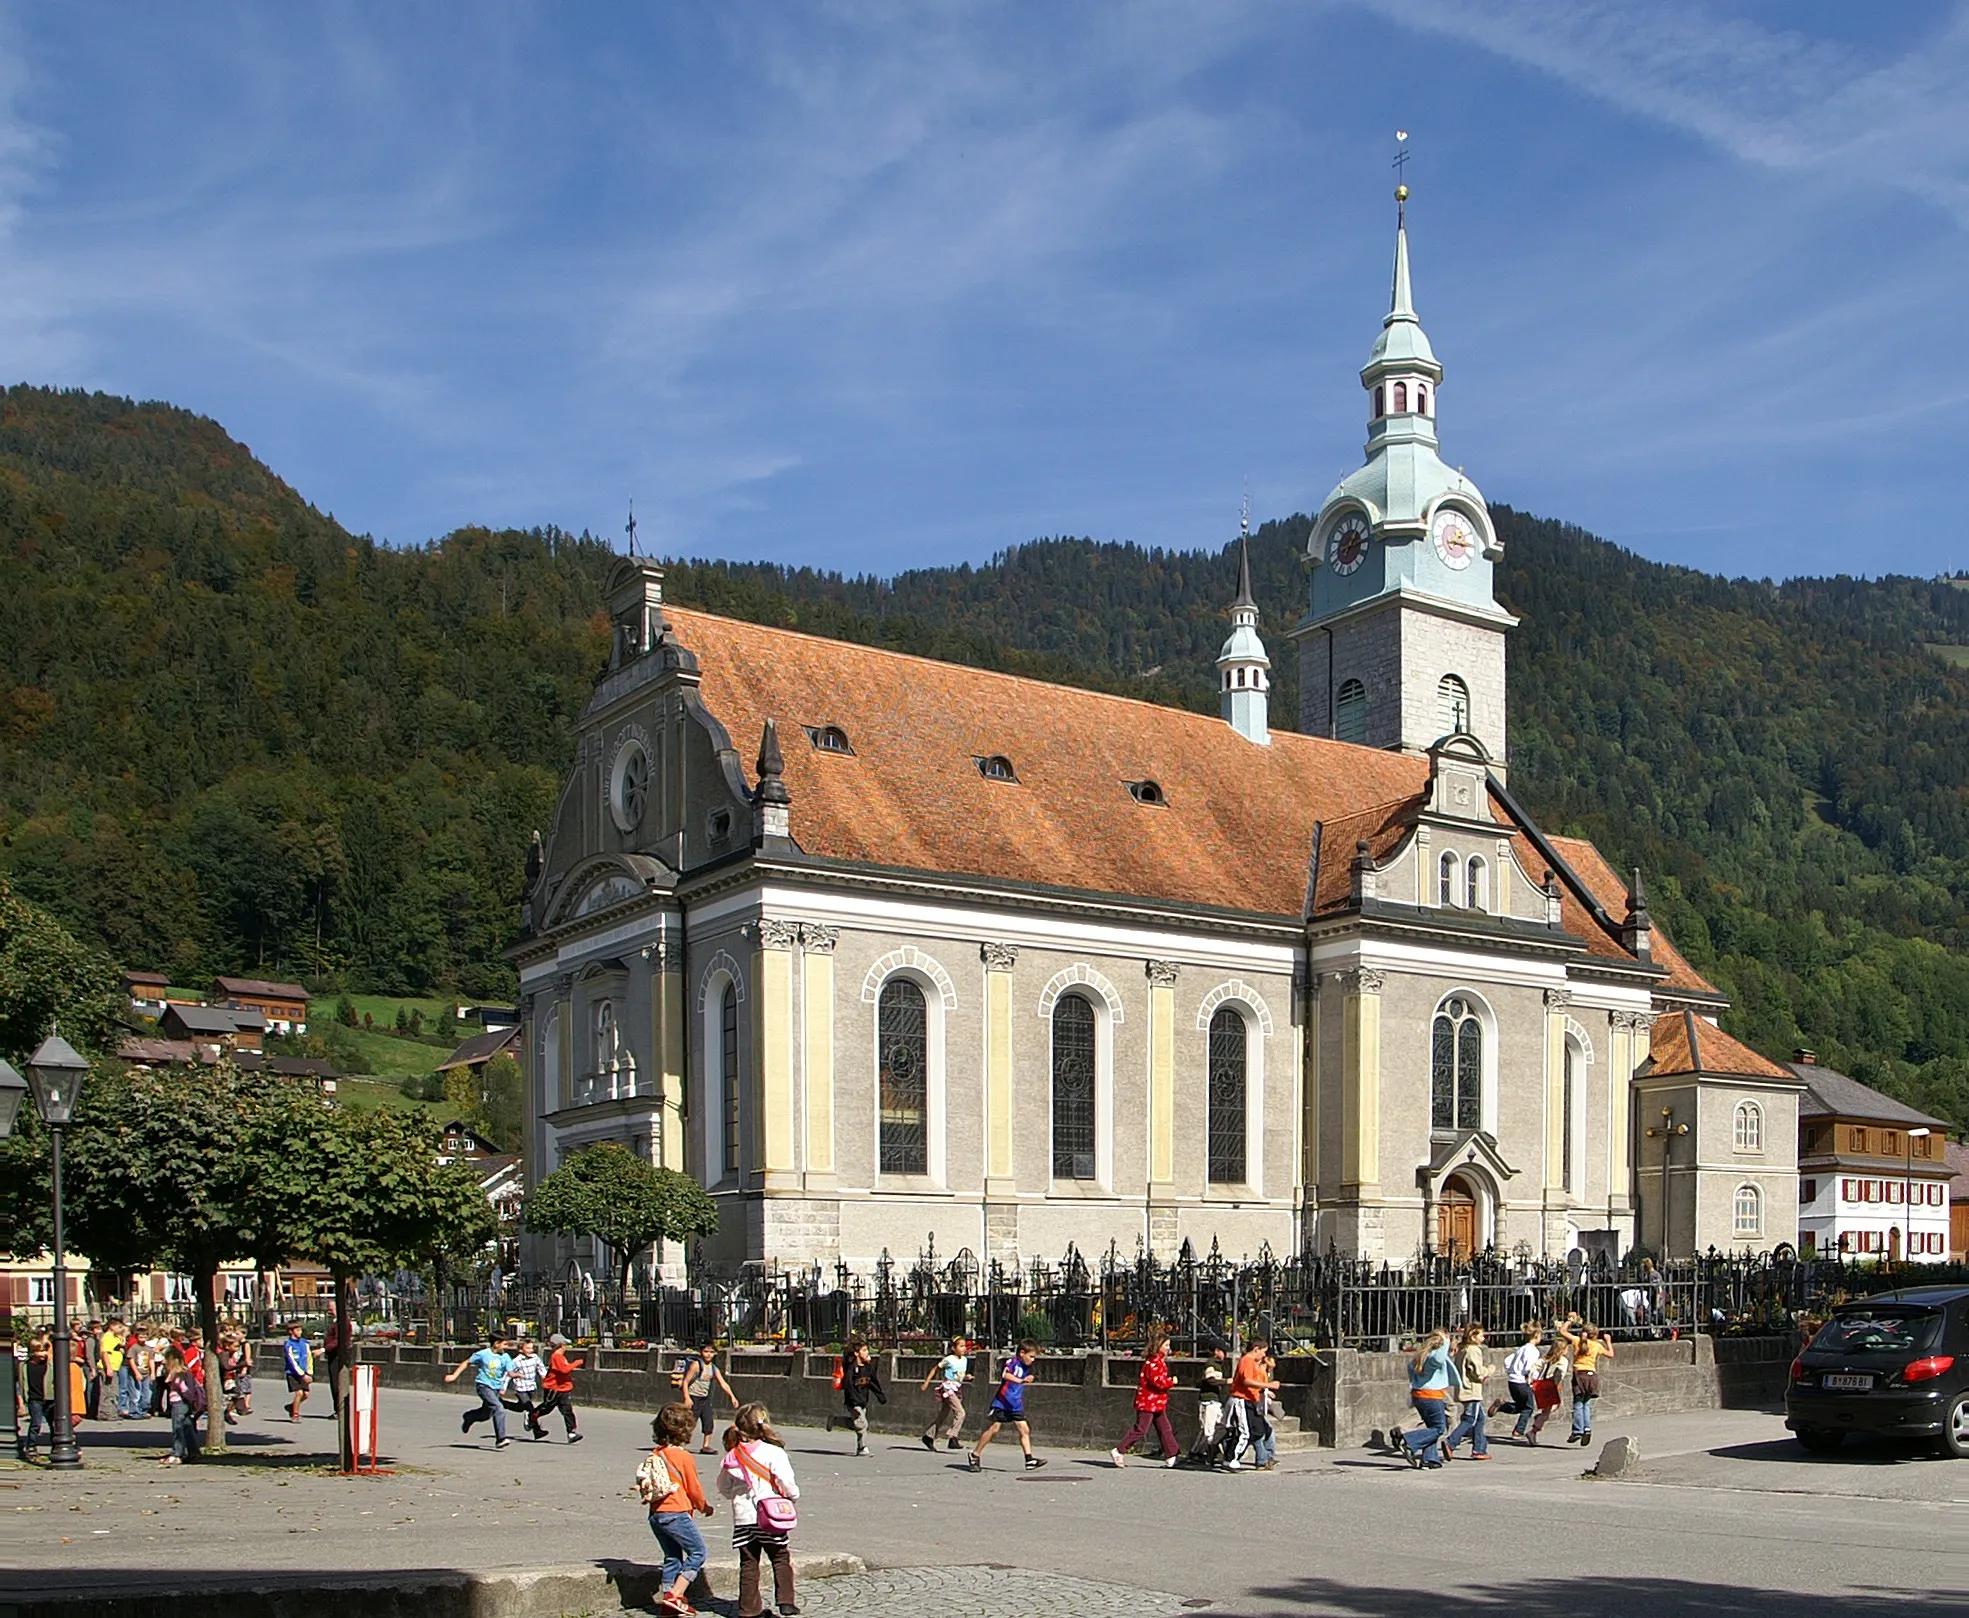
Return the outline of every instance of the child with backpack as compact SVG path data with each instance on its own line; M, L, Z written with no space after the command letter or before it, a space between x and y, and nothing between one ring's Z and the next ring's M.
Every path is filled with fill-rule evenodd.
M878 1372L869 1349L859 1338L850 1339L834 1366L833 1385L841 1393L847 1414L843 1417L828 1416L826 1426L831 1433L838 1423L851 1427L856 1437L855 1457L863 1457L870 1453L866 1442L868 1429L867 1406L871 1398L886 1405L886 1394L880 1385Z
M634 1482L648 1512L651 1530L664 1552L657 1612L689 1618L696 1612L687 1599L690 1586L704 1565L708 1549L694 1519L698 1513L709 1517L715 1509L705 1498L688 1446L695 1422L690 1405L679 1402L664 1406L653 1421L652 1432L656 1447L639 1468Z
M170 1417L172 1452L161 1464L175 1465L196 1461L199 1454L197 1419L206 1411L207 1401L204 1385L190 1372L181 1350L175 1346L166 1352L162 1383L165 1413Z

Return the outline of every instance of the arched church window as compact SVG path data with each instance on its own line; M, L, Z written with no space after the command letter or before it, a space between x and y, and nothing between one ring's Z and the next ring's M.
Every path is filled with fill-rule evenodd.
M1574 1190L1574 1143L1577 1071L1577 1047L1570 1038L1564 1041L1562 1063L1562 1111L1561 1183L1567 1192Z
M739 1065L738 991L735 983L727 982L723 991L720 1032L720 1071L722 1134L721 1169L725 1175L737 1174L740 1166L740 1099L742 1086Z
M1762 1111L1754 1102L1738 1103L1734 1115L1733 1139L1734 1149L1740 1152L1762 1152Z
M1487 912L1489 899L1487 862L1480 856L1472 856L1467 864L1465 885L1466 907L1474 911Z
M1745 1183L1736 1189L1733 1200L1733 1236L1741 1238L1754 1238L1762 1235L1761 1195L1757 1186Z
M1460 997L1450 997L1439 1007L1432 1026L1432 1129L1446 1133L1480 1128L1483 1090L1483 1029L1470 1002Z
M1334 731L1335 739L1353 743L1364 743L1367 735L1367 699L1364 685L1359 679L1348 679L1340 685L1335 702Z
M1379 420L1385 413L1385 389L1381 386L1377 386L1374 391L1373 399L1374 417Z
M1416 390L1416 413L1426 415L1428 410L1427 399L1427 389L1419 383Z
M1052 1171L1057 1178L1085 1180L1095 1179L1095 1115L1096 1037L1095 1013L1091 1002L1078 994L1065 994L1056 1002L1052 1016Z
M1393 387L1393 413L1398 414L1403 414L1407 412L1408 401L1406 383L1396 382Z
M1439 904L1445 908L1456 907L1460 901L1459 860L1455 853L1446 851L1439 858Z
M1467 685L1459 676L1445 675L1438 684L1439 735L1467 734L1470 728L1470 699Z
M1208 1033L1208 1178L1211 1183L1241 1184L1246 1180L1248 1026L1244 1016L1230 1005L1223 1005L1214 1013Z
M928 1039L926 1002L922 989L910 979L894 976L882 988L878 1003L879 1131L880 1170L884 1173L923 1174L927 1172Z

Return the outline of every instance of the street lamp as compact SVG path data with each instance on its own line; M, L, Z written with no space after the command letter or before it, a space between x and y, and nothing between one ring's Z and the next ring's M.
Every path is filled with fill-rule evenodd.
M1914 1231L1911 1195L1911 1166L1915 1138L1928 1138L1932 1131L1926 1127L1909 1129L1906 1133L1906 1157L1904 1171L1903 1219L1906 1236L1903 1246L1903 1261L1910 1260L1913 1252L1912 1240Z
M87 1061L56 1032L52 1032L29 1059L27 1076L40 1118L50 1131L53 1204L53 1263L54 1311L53 1353L50 1373L53 1386L53 1426L49 1466L59 1469L77 1469L82 1465L74 1435L70 1396L71 1347L67 1318L62 1208L61 1131L71 1120L81 1085L89 1070Z

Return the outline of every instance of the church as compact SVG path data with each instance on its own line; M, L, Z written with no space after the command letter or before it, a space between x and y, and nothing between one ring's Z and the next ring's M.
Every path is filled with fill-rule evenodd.
M1439 365L1413 305L1403 190L1388 311L1360 377L1368 413L1365 461L1327 495L1312 530L1308 608L1291 634L1302 693L1296 731L1271 728L1270 668L1245 564L1221 658L1218 718L746 623L666 605L659 566L624 558L606 586L613 641L550 832L529 861L520 972L530 1183L588 1144L614 1140L702 1182L721 1214L706 1260L870 1266L935 1248L1015 1265L1080 1252L1324 1250L1392 1261L1433 1254L1764 1248L1796 1239L1799 1079L1715 1026L1725 1003L1650 919L1639 872L1624 878L1588 843L1543 832L1509 789L1506 654L1515 619L1492 593L1499 546L1481 491L1438 453ZM528 1269L584 1256L563 1239L531 1236Z

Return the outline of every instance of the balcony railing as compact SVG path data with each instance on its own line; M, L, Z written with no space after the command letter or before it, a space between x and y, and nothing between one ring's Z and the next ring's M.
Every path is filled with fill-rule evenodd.
M614 1070L584 1074L575 1078L570 1086L569 1105L586 1106L608 1101L643 1097L654 1098L657 1093L654 1077L626 1064Z

